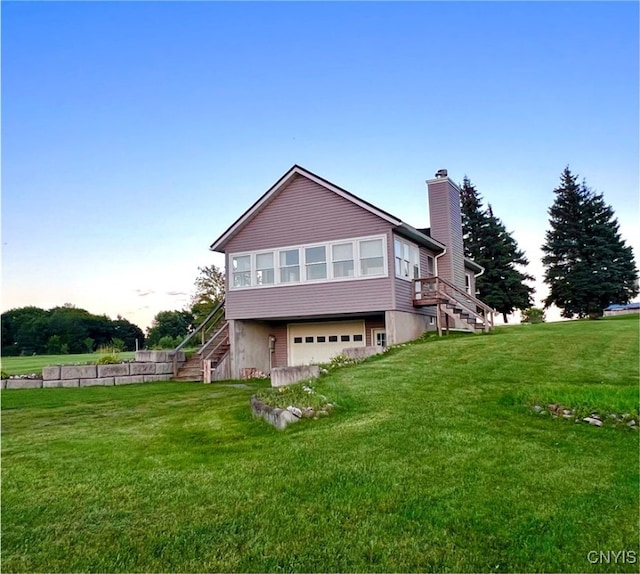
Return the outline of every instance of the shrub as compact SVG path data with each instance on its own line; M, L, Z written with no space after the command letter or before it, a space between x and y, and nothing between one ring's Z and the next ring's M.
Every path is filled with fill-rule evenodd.
M96 362L96 364L100 365L111 364L116 364L120 362L117 354L105 354L100 357Z
M169 349L173 349L180 344L181 338L178 337L174 338L168 335L160 338L157 344L152 347L155 349L160 350Z
M522 322L531 324L538 323L543 323L546 319L544 310L542 309L532 307L523 311L522 312Z

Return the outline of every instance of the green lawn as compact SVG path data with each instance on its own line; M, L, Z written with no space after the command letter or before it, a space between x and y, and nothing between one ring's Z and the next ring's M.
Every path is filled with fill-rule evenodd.
M330 417L303 421L279 432L249 414L248 400L265 382L251 382L246 386L167 383L113 387L2 392L2 568L4 572L47 571L63 572L348 571L560 572L638 572L638 563L590 564L589 551L634 551L638 557L639 504L638 432L629 428L597 427L534 414L532 404L557 400L568 406L638 415L638 319L573 322L502 328L487 336L444 337L402 347L357 366L336 370L316 386L339 405Z
M91 363L95 363L102 355L98 353L87 353L85 354L47 355L21 356L19 357L2 357L1 362L2 371L10 375L28 374L35 373L37 374L42 372L43 367L53 365L86 364ZM135 351L118 353L118 358L122 360L134 359Z

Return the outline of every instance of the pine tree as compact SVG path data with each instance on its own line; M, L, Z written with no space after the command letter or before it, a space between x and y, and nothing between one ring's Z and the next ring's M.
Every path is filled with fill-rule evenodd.
M578 176L571 173L567 166L561 175L561 185L553 191L557 196L549 211L551 229L546 232L542 263L545 267L544 282L549 285L549 293L545 301L545 307L555 304L566 318L590 316L595 317L601 316L605 307L612 303L626 303L638 293L637 271L631 247L626 245L619 232L619 225L611 207L605 203L603 195L594 193L584 182L578 183Z
M465 255L483 267L486 271L476 279L476 287L479 292L479 298L502 314L506 324L508 315L516 309L524 310L531 307L534 289L524 282L535 279L530 275L522 272L519 268L527 266L529 262L501 220L494 215L490 205L484 210L482 204L482 198L469 179L465 176L461 189L461 205Z

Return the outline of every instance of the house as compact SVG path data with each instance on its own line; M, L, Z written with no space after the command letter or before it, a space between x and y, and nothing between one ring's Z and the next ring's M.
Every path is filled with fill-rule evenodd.
M225 324L198 355L202 358L211 357L220 377L240 378L244 369L258 369L268 373L274 367L326 362L347 347L396 344L412 340L428 330L459 328L488 331L492 324L492 310L475 298L475 279L484 269L464 257L458 186L442 170L427 183L431 228L415 228L398 218L298 165L293 166L211 244L211 250L225 254L226 272ZM427 216L427 204L417 204L417 219Z
M612 304L603 310L604 316L615 316L634 313L640 313L640 303L636 302L635 303L621 304Z

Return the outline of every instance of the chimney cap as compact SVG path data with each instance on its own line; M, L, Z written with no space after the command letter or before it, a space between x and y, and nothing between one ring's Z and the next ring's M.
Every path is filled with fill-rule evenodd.
M448 175L448 171L445 169L440 169L435 173L435 177L438 178L446 178Z

